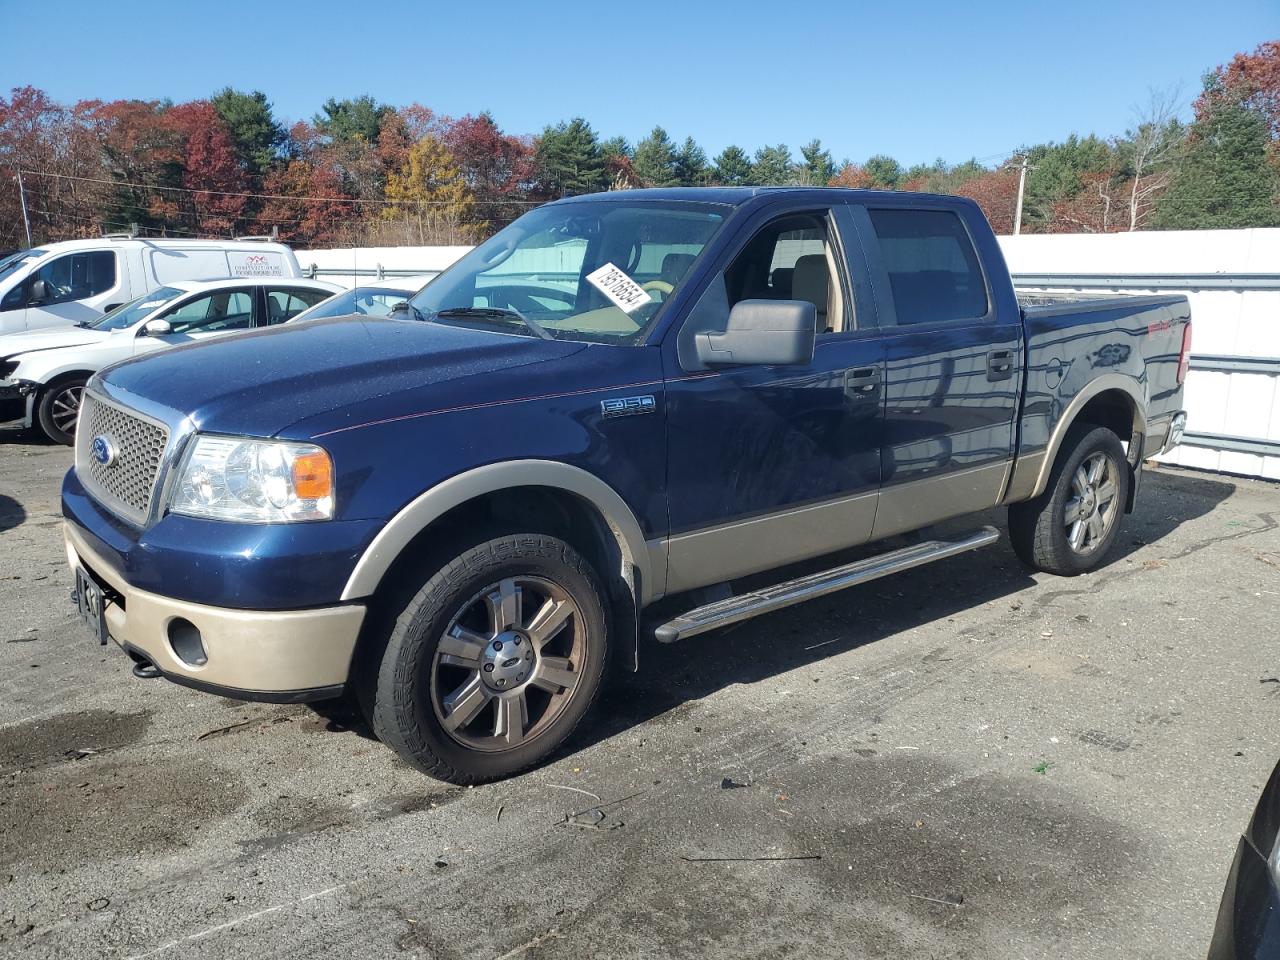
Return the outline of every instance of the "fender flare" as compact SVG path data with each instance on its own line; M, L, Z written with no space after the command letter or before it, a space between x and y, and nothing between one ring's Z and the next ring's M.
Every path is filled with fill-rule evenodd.
M1146 426L1146 401L1139 390L1139 384L1133 377L1113 373L1100 376L1086 384L1069 402L1054 427L1049 442L1038 463L1028 463L1028 474L1035 470L1035 483L1025 495L1015 495L1018 500L1035 498L1045 491L1053 465L1068 431L1078 418L1081 411L1090 400L1107 391L1116 390L1126 395L1133 406L1133 439L1129 451L1130 460L1135 462L1135 448L1140 461ZM1026 482L1026 475L1015 476L1011 486Z
M638 578L640 595L635 598L640 606L645 605L653 594L649 552L639 523L621 496L600 478L580 468L556 461L538 460L516 460L482 466L451 477L421 494L398 512L379 532L361 556L349 577L341 597L342 601L351 601L372 595L394 562L413 539L433 522L449 511L483 495L520 487L549 487L566 491L584 499L600 514L617 543L624 567L635 571L635 575L626 577L633 592Z

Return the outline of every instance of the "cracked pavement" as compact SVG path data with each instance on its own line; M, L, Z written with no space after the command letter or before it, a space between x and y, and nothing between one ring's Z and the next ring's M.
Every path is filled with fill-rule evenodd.
M1280 582L1280 486L1171 469L1152 471L1106 568L1071 581L1025 571L1003 543L669 647L645 646L639 672L615 679L594 720L550 764L505 782L465 790L419 777L364 733L329 724L305 707L243 704L131 676L124 655L89 641L70 608L56 497L70 451L3 433L0 455L0 955L30 957L508 957L1132 957L1203 957L1236 841L1280 752L1280 672L1274 637Z

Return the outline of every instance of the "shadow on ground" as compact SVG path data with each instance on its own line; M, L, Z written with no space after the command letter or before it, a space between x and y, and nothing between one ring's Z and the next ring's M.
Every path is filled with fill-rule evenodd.
M14 498L4 494L0 494L0 532L18 527L26 520L27 514L22 504Z

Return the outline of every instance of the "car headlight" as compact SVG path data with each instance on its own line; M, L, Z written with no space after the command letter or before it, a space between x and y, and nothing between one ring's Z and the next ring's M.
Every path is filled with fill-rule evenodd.
M333 468L328 452L312 444L199 434L186 453L173 492L170 508L173 513L224 520L272 523L331 519L334 511Z

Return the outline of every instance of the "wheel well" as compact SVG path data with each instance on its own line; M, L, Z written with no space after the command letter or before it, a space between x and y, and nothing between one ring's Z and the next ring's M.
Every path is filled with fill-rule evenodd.
M39 393L45 393L52 387L59 385L64 382L71 380L82 379L86 381L93 376L94 371L67 371L51 378L39 388Z
M431 573L462 552L489 539L514 532L540 533L558 537L573 546L592 566L606 588L618 637L625 637L635 616L632 588L623 577L622 551L608 523L592 504L577 495L554 487L526 486L500 490L480 495L442 514L421 531L403 549L382 578L369 604L370 610L356 656L361 667L377 663L391 622Z
M1136 406L1131 398L1122 390L1106 390L1089 400L1080 411L1076 418L1075 423L1087 422L1113 431L1124 443L1131 443L1135 435Z

